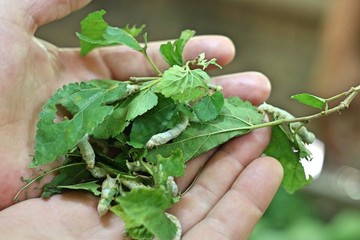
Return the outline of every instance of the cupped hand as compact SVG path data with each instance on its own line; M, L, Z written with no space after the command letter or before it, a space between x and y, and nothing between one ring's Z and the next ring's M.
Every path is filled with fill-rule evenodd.
M126 47L107 48L95 50L85 57L81 57L78 49L62 49L34 37L34 33L38 27L64 16L86 5L89 0L52 0L46 1L42 0L30 1L23 3L8 0L0 2L0 74L1 78L0 83L0 137L0 210L12 204L12 199L23 184L20 179L21 177L28 179L36 170L26 168L32 159L36 126L39 114L43 105L50 96L60 87L71 82L84 81L94 79L111 79L126 80L131 76L148 76L155 73L141 54ZM195 58L200 52L207 52L209 57L219 57L219 63L224 65L230 61L235 53L232 43L227 38L215 36L199 37L192 40L187 47L186 58ZM164 69L166 64L157 53L160 43L150 43L149 48L149 54L160 68ZM26 197L36 197L41 192L30 188ZM25 196L20 196L21 200Z
M0 212L0 228L3 236L22 239L25 237L37 239L115 239L121 237L123 224L120 219L111 213L100 219L96 211L96 199L84 193L68 193L56 196L46 200L35 198L24 201L10 207L14 195L23 184L19 177L28 178L35 170L26 168L30 161L33 150L36 121L42 106L55 90L67 83L100 78L109 78L123 80L131 76L144 76L153 74L152 70L140 54L125 47L116 47L97 49L84 58L79 56L79 49L60 49L33 36L38 27L70 13L86 5L90 1L52 0L48 1L40 0L29 1L20 5L14 0L0 2L0 9L8 9L1 13L0 36L0 72L1 76L0 87L1 96L0 107L0 183L0 209L7 208ZM280 183L282 176L282 169L276 160L268 157L260 157L268 142L270 133L268 129L260 129L240 138L236 138L219 148L190 161L185 176L177 180L181 190L185 190L191 183L201 168L202 169L195 182L179 203L169 210L180 219L183 229L183 239L247 239L255 225L270 202ZM225 95L236 95L257 105L267 99L270 91L270 84L263 75L249 72L218 77L213 80L223 86ZM217 58L220 65L224 65L230 62L234 56L234 47L229 39L219 36L205 36L192 39L185 48L185 58L190 59L205 51L208 58ZM160 43L151 43L149 47L149 54L162 70L167 66L157 53ZM35 197L39 195L39 191L30 189L27 197Z

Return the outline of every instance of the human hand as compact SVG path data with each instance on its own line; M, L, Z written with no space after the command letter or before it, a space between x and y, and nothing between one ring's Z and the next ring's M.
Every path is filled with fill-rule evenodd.
M2 55L1 75L4 80L0 86L3 98L0 102L0 111L1 115L0 132L3 138L0 142L1 155L0 168L0 178L1 184L0 208L10 205L15 193L21 186L20 176L27 177L32 174L32 170L25 168L31 159L37 116L43 104L56 89L67 83L97 78L126 79L130 76L151 75L151 67L144 64L141 55L123 47L99 49L84 58L80 58L78 50L57 48L50 44L34 38L33 33L37 27L53 20L53 16L61 17L86 4L89 1L50 1L45 4L40 0L31 2L19 17L19 11L9 3L0 2L0 9L4 9L2 5L9 9L0 28L8 34L1 35ZM222 147L189 162L186 176L177 180L181 190L186 189L202 165L205 165L195 184L170 211L179 218L183 226L184 238L200 238L246 239L270 201L280 182L282 174L280 165L273 158L259 158L269 139L269 130L261 129L229 142ZM69 234L76 239L96 237L95 231L106 239L121 235L121 221L112 214L100 220L96 212L96 199L81 193L67 193L47 200L31 199L8 208L0 213L1 230L4 235L8 230L13 237L15 226L18 233L31 234L48 238L64 238ZM265 100L268 96L270 89L267 79L257 73L245 73L218 77L215 81L224 86L224 93L228 95L236 95L257 104ZM185 49L185 57L191 59L201 52L206 52L208 57L218 59L219 64L224 65L232 60L234 53L233 45L227 38L215 36L193 38ZM160 43L149 44L149 53L159 66L166 67L165 63L156 54ZM42 222L46 221L50 236L46 234ZM32 191L30 197L38 196L39 192ZM79 5L69 7L71 2ZM27 224L18 224L24 220Z
M271 158L263 157L254 159L261 151L256 145L264 146L266 142L265 132L257 131L245 136L231 141L215 152L209 153L192 160L188 166L187 177L178 180L181 189L187 188L196 171L195 164L197 168L201 163L207 162L191 189L183 196L181 201L169 211L178 217L181 222L183 231L183 239L217 239L244 240L248 238L255 225L259 220L276 191L282 176L282 170L278 162ZM81 192L68 192L60 195L56 195L47 200L36 198L21 202L0 212L0 229L4 238L19 239L86 239L120 239L123 231L124 223L111 212L100 219L96 210L97 198Z
M79 49L61 49L51 44L33 37L38 27L57 19L63 17L87 4L90 0L68 1L50 0L51 1L37 0L19 4L23 7L21 8L13 1L1 1L0 6L1 15L0 36L0 74L1 78L0 89L1 94L0 109L0 168L0 210L14 203L12 199L24 183L20 181L21 176L27 179L36 171L26 167L31 161L33 153L34 139L38 117L41 108L48 98L60 87L71 82L86 81L86 80L107 78L123 80L133 76L144 76L152 74L152 68L147 64L142 55L125 47L108 48L95 50L86 57L80 57ZM209 57L218 57L220 64L225 64L232 60L234 52L233 45L226 37L199 37L190 42L187 51L187 58L193 58L199 53L205 51ZM166 64L157 54L160 43L149 44L149 53L160 67L165 68ZM27 197L35 197L40 194L39 190L29 189ZM44 178L42 182L50 180ZM24 200L24 195L19 197Z

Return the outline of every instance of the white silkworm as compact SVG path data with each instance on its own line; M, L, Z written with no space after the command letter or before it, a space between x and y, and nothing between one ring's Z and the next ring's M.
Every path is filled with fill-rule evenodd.
M264 103L258 106L258 110L262 112L271 114L275 117L273 118L282 119L291 119L296 118L288 112L282 109L276 107L272 105L265 103Z
M98 204L97 208L98 214L99 212L100 217L105 215L107 213L111 206L111 202L112 202L115 196L118 192L118 186L116 178L111 178L108 174L107 177L103 182L102 185L101 197Z
M310 144L314 142L316 137L315 136L314 134L306 129L306 127L302 126L304 125L298 122L294 122L296 123L290 123L290 127L295 131L304 143Z
M107 175L107 171L104 169L96 166L91 169L87 168L92 175L96 178L102 178L106 176Z
M98 178L102 178L106 176L107 172L103 169L95 166L95 154L94 149L93 149L91 144L90 144L88 135L86 135L83 139L79 141L77 145L79 149L83 159L87 165L86 167L94 177Z
M95 153L89 141L89 138L87 134L83 139L79 141L77 145L79 149L83 159L86 162L88 170L89 169L93 169L95 165Z
M258 110L265 113L272 114L275 119L285 119L290 120L295 118L293 115L286 111L266 103L264 103L259 106L258 105ZM305 126L303 126L303 124L299 122L295 122L289 124L290 129L301 138L302 141L308 144L312 144L315 140L315 135L311 132L307 130Z
M130 189L142 188L146 187L145 185L137 181L128 179L120 178L120 180L121 184L125 186Z
M181 114L181 118L178 124L175 125L174 128L172 128L166 131L152 136L145 145L147 149L148 148L153 148L153 147L162 145L166 143L180 135L186 128L189 124L189 120L186 116L182 115Z
M126 92L124 96L122 96L122 99L127 97L140 90L140 86L138 85L134 85L128 84L127 87Z
M178 187L175 181L173 176L169 176L167 179L166 183L173 197L174 197L178 196L179 190L178 192Z

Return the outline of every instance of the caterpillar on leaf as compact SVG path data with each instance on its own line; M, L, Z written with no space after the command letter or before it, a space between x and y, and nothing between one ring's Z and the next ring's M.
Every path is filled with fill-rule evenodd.
M270 114L272 115L274 119L281 119L290 120L295 118L293 115L286 111L266 103L264 103L259 106L258 105L258 110L264 113ZM302 123L298 122L292 122L294 123L289 123L289 126L293 133L298 135L304 143L310 144L314 142L315 140L315 136L312 132L308 131L306 127Z
M107 177L103 182L102 184L101 197L98 204L97 208L98 214L99 212L100 217L105 215L111 207L111 203L118 192L119 191L119 187L117 183L117 179L115 178L111 178L108 174Z
M165 144L180 135L186 128L189 124L189 118L181 114L179 123L177 124L172 128L166 131L152 136L145 145L148 149Z

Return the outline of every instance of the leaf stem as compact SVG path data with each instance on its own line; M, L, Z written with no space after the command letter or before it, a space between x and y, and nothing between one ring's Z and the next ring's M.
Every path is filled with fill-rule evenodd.
M74 164L69 164L65 165L55 168L52 169L48 171L46 171L42 174L31 180L27 182L27 184L22 187L17 193L14 197L13 200L16 201L18 200L18 197L21 192L25 189L27 188L33 183L37 181L45 176L50 173L66 168L76 166L82 165L86 165L86 163L72 163Z
M141 51L145 57L146 59L150 64L155 71L156 73L157 71L158 76L162 76L163 73L160 70L149 56L146 50L147 49L143 49L143 51Z
M130 77L130 81L136 83L140 83L152 81L156 80L160 77Z
M152 87L157 84L158 84L161 79L162 78L157 78L157 79L147 85L143 86L140 90L148 89L152 89L150 88Z
M359 92L360 90L360 84L359 86L350 88L350 89L342 93L336 95L326 99L324 99L328 102L333 101L342 97L344 97L354 92Z
M311 120L323 117L331 114L336 112L340 112L348 108L349 108L350 104L353 100L360 92L360 85L356 86L358 87L352 87L347 91L337 95L331 98L327 99L327 101L331 101L337 99L338 99L342 96L348 96L336 106L332 108L325 110L322 111L318 113L306 116L301 117L297 117L289 119L278 119L273 121L267 122L260 124L254 125L249 129L251 130L260 128L273 126L277 125L286 124L297 122L301 122L306 123L310 121Z

